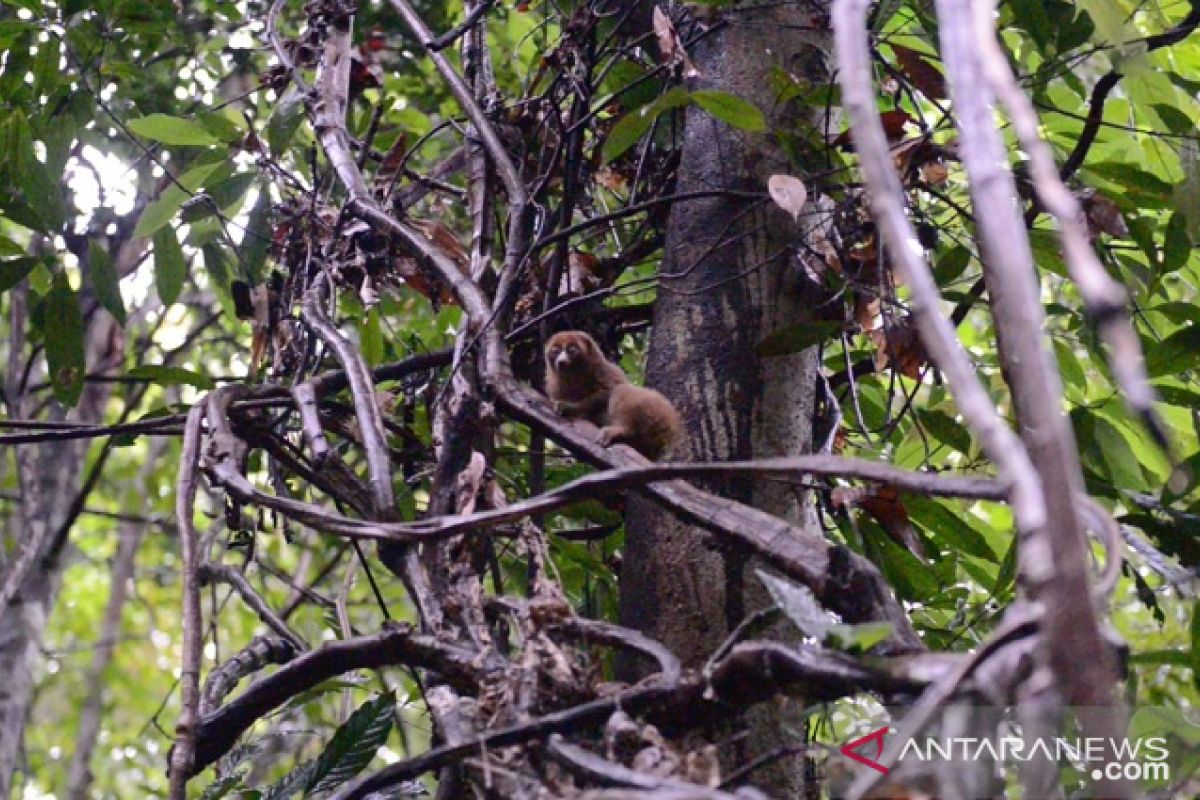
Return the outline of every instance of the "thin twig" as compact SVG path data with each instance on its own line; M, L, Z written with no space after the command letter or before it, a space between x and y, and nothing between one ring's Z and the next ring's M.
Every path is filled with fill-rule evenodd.
M200 555L197 551L197 537L192 518L197 486L197 467L200 453L201 429L205 412L205 403L197 404L188 414L176 490L176 515L181 547L182 625L183 638L180 685L180 712L177 724L175 744L169 758L169 796L171 800L186 800L186 783L193 771L200 694L199 679L202 650L202 627L199 571Z
M1143 421L1160 446L1169 451L1170 447L1166 426L1154 406L1157 397L1148 380L1140 341L1133 327L1125 288L1111 277L1100 262L1090 241L1084 213L1077 199L1064 184L1049 147L1039 134L1039 122L1031 101L1018 84L998 41L994 27L995 9L992 3L974 2L975 37L980 46L981 63L988 81L1008 110L1019 139L1029 158L1034 188L1042 204L1057 220L1067 267L1081 294L1086 310L1109 349L1107 361L1126 402Z
M1035 530L1045 520L1045 504L1033 466L1019 439L1001 418L949 322L938 310L939 292L916 233L906 216L902 185L895 170L877 108L875 92L871 82L871 62L865 22L870 0L836 0L832 12L844 105L851 119L853 140L866 181L872 211L882 231L889 253L899 266L912 297L911 307L921 338L935 365L945 374L953 390L958 407L970 427L979 435L982 448L1011 486L1010 500L1020 530Z

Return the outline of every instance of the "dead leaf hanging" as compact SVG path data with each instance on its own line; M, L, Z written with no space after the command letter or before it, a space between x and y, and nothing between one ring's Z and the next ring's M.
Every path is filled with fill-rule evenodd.
M798 221L807 198L807 190L802 180L788 174L773 174L768 181L768 190L771 197L778 206L790 214L794 220Z

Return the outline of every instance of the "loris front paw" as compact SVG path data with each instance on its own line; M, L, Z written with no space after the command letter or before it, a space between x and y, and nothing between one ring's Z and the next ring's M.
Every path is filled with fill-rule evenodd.
M568 401L553 401L553 405L556 412L560 415L566 417L574 416L575 409L575 405Z
M608 447L622 440L624 431L620 428L615 426L605 426L600 429L597 442L603 447Z

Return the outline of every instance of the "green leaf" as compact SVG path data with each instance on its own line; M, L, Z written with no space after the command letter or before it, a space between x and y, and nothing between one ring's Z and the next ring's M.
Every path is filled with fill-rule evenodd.
M1155 650L1132 653L1129 657L1129 662L1133 664L1156 666L1175 666L1192 668L1191 652L1172 649L1170 650ZM1193 635L1193 647L1196 639Z
M938 259L934 272L934 276L939 285L944 286L950 283L963 274L970 262L971 254L967 248L961 245L955 245Z
M752 132L765 132L768 128L767 122L761 111L753 104L733 94L717 90L699 90L691 93L691 100L714 117L733 127Z
M266 183L259 183L258 188L258 196L250 213L238 254L241 275L252 287L261 283L263 279L263 269L272 239L273 231L271 224L272 204L269 189Z
M648 70L631 60L621 59L609 71L603 82L603 92L615 95L622 107L629 110L637 108L653 101L658 95L660 88L658 81L645 79Z
M124 325L126 321L126 313L119 287L119 278L108 252L96 240L90 240L89 245L89 263L91 284L99 302L117 321Z
M261 795L261 800L286 800L305 789L315 770L315 762L310 761L300 765L263 791Z
M1161 269L1162 273L1174 272L1185 265L1191 253L1192 244L1188 231L1188 222L1184 214L1177 211L1171 215L1165 233Z
M1189 139L1178 142L1178 150L1180 163L1184 173L1184 180L1175 186L1171 199L1176 209L1184 215L1188 222L1188 233L1193 239L1200 240L1200 148L1195 141Z
M1188 409L1195 408L1200 408L1200 392L1191 391L1180 387L1156 382L1153 387L1160 400L1168 404Z
M51 289L44 298L42 320L48 371L55 397L66 406L75 406L83 389L85 373L85 355L83 337L83 321L76 293L71 289L64 274L60 272L56 275Z
M811 323L801 323L785 327L770 334L758 343L756 350L757 355L762 358L778 357L797 353L822 342L836 335L842 326L838 322L813 322Z
M187 275L187 265L181 248L173 228L168 225L159 229L153 236L155 271L155 284L158 295L164 306L169 306L178 299Z
M20 283L39 263L39 259L31 257L24 257L0 262L0 292L7 291Z
M169 145L186 146L208 146L220 144L221 140L198 122L164 114L154 114L144 117L128 120L125 125L133 132L143 137Z
M14 256L25 256L26 250L11 239L4 236L0 236L0 258L6 258Z
M0 22L0 49L7 49L23 36L37 29L32 23L14 19L6 19Z
M1158 250L1155 240L1155 233L1157 226L1156 218L1148 215L1131 218L1126 217L1127 223L1131 236L1145 255L1149 264L1153 265L1158 263L1159 259Z
M1105 418L1096 415L1093 431L1093 441L1098 448L1114 485L1122 489L1145 490L1149 488L1141 468L1141 460L1135 455L1133 446L1122 431Z
M214 216L218 209L227 214L229 209L243 199L256 177L254 172L242 172L214 183L205 191L211 201L188 203L181 215L181 222L192 223Z
M1010 0L1014 21L1029 32L1031 36L1039 46L1044 47L1054 29L1047 13L1045 0Z
M140 238L152 235L171 220L182 205L224 162L218 161L210 163L204 163L189 170L177 180L182 186L172 183L165 188L157 199L146 206L139 218L134 230L134 237Z
M385 342L378 309L373 307L367 314L360 327L360 343L364 359L370 367L378 366L385 358Z
M990 590L991 595L998 598L1007 596L1015 584L1017 568L1017 541L1014 537L1003 559L995 581Z
M21 198L35 217L30 220L18 220L22 224L33 223L32 227L44 233L53 234L59 232L65 223L66 213L58 180L50 175L45 164L37 159L33 145L32 130L24 115L18 112L10 118L11 131L6 134L5 139L13 149L12 155L16 183Z
M1052 343L1060 373L1063 379L1065 389L1069 392L1083 393L1087 386L1087 377L1080 362L1079 358L1068 343L1055 338Z
M939 410L932 409L919 411L919 421L932 436L940 442L963 454L969 453L971 442L970 432L963 423L954 419L948 414Z
M1190 657L1190 663L1193 673L1193 685L1200 690L1200 600L1193 601L1190 629L1191 648Z
M1160 342L1145 342L1143 348L1146 354L1147 372L1151 378L1177 374L1200 366L1200 326L1190 326L1175 332Z
M997 564L1001 561L982 534L962 519L960 515L952 511L940 502L922 497L910 496L905 498L905 504L911 520L925 530L933 540L954 552L962 552Z
M127 377L139 380L143 380L162 386L188 385L203 390L210 390L216 387L212 379L195 371L179 367L159 365L143 365L131 369L126 373Z
M314 769L305 788L306 796L334 789L350 780L367 766L390 734L394 720L395 700L394 695L388 692L364 703L338 728L330 742L314 763Z
M5 4L13 7L25 9L33 14L35 18L40 17L43 11L40 0L4 0Z
M846 652L864 653L885 640L890 636L893 630L892 624L887 622L869 622L854 624L835 624L829 630L827 640L833 648Z
M870 29L872 34L877 34L881 32L885 26L900 9L903 4L903 0L881 0L877 3L873 14L870 20Z
M206 131L219 139L222 143L230 144L242 138L244 134L243 130L228 116L220 111L213 113L202 113L198 115L200 123Z
M58 84L60 73L60 44L58 39L52 36L47 41L39 43L33 65L34 87L37 95L49 95L53 94Z
M276 156L281 155L288 146L304 118L303 93L292 86L283 96L277 104L268 122L266 134L267 142L272 154Z
M1087 171L1130 191L1136 191L1140 197L1157 199L1165 202L1170 200L1173 189L1172 185L1144 169L1125 163L1099 163L1087 166Z
M1130 30L1131 26L1120 3L1115 0L1078 0L1078 4L1091 18L1095 26L1098 43L1113 45L1122 45L1135 34Z
M651 127L660 114L670 109L684 105L688 102L689 94L684 90L677 87L667 92L653 102L631 112L617 121L606 138L602 147L602 156L605 163L609 162L618 157L635 144Z
M1153 105L1154 110L1163 122L1172 133L1189 136L1194 135L1196 126L1188 115L1175 106L1163 103Z

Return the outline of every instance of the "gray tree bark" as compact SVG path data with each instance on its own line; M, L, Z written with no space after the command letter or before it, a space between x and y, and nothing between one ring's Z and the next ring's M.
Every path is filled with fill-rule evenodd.
M19 588L0 616L0 744L0 798L8 799L16 785L14 778L20 766L23 733L33 696L43 634L60 588L63 559L48 552L69 511L70 501L80 489L80 474L89 441L77 440L18 446L14 449L21 497L7 523L10 539L18 550L24 542L35 541L42 545ZM25 290L21 286L9 292L10 323L5 394L8 415L15 420L25 418L26 408L19 381L24 362ZM107 370L120 361L122 337L112 335L116 322L105 312L94 312L85 335L88 370ZM69 417L74 421L89 423L100 421L111 385L99 383L86 386L80 401ZM67 417L67 411L54 402L47 418L60 421Z
M797 454L809 451L817 366L815 350L764 360L755 355L756 345L772 331L811 319L813 302L790 250L802 229L772 203L727 196L675 205L669 221L646 372L648 382L675 402L689 436L682 456L695 460L722 460ZM689 666L699 666L747 613L769 604L751 561L743 553L705 548L703 532L681 523L645 501L631 498L621 588L621 621L664 642ZM816 4L799 2L737 8L726 13L722 27L702 38L690 54L700 74L691 88L720 89L755 103L775 128L793 129L798 111L776 101L772 72L777 69L820 85L826 80L831 43ZM694 106L687 111L677 192L720 189L764 192L771 173L794 173L775 137L735 130ZM792 486L731 480L711 488L802 525L815 524L811 509ZM796 712L786 700L749 718L750 736L727 756L741 762L798 742L787 722ZM803 785L800 759L786 757L758 773L756 783L779 797L798 797Z

